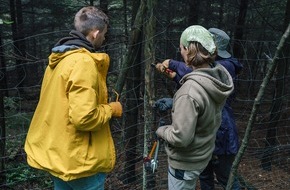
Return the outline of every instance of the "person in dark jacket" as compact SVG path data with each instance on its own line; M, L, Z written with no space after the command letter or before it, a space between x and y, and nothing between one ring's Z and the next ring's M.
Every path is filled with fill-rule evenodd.
M218 130L216 135L215 148L213 154L212 159L204 170L199 177L202 190L213 190L215 185L214 183L215 177L221 186L226 187L231 168L236 154L237 154L239 146L239 142L235 119L234 118L233 111L231 107L231 103L234 99L235 94L233 92L227 99L222 111L222 122ZM243 68L242 64L227 51L226 50L228 46L230 38L225 32L219 29L215 28L210 28L209 30L215 37L215 42L217 46L218 50L218 55L215 62L221 64L228 70L234 81ZM188 67L182 62L170 59L168 59L156 65L157 70L163 73L177 83L178 87L182 86L179 82L183 76L192 71L191 67ZM172 105L172 98L163 98L156 101L154 106L160 108L164 111L167 109L171 109ZM237 179L234 180L233 189L235 190L239 190L240 188L239 184Z

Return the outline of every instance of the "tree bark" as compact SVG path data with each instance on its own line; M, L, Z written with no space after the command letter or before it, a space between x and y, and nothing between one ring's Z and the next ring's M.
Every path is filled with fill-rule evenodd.
M25 50L24 31L23 33L24 25L23 27L22 7L21 0L10 0L10 11L12 22L13 20L12 27L12 33L14 49L14 53L16 62L17 70L17 81L18 87L20 92L24 92L22 86L23 88L24 81L26 80L25 77L27 73L24 63L26 51Z
M222 25L223 25L224 11L224 0L220 0L219 14L218 19L218 28L223 28Z
M237 21L235 30L234 35L235 42L233 46L233 56L239 59L240 59L243 57L243 53L241 47L243 47L244 46L240 45L240 40L244 39L243 38L244 31L244 27L246 19L246 15L248 7L248 0L240 0L239 13L239 15Z
M7 90L6 75L6 66L4 57L3 53L1 53L0 56L0 70L1 74L0 81L0 184L6 184L6 175L4 171L5 171L5 159L6 145L5 147L6 141L5 142L6 137L6 133L5 116L4 100L5 92L6 88ZM3 50L2 39L2 26L0 23L0 52L4 52Z
M106 0L100 0L100 8L109 18L108 11L108 1ZM108 31L106 35L106 41L109 41L110 35L111 37L110 33L110 29L109 31L110 25L109 23L109 25ZM103 49L106 53L108 49L108 46L104 46Z
M154 80L154 69L150 64L155 62L155 54L154 39L156 24L154 13L154 8L157 3L157 0L147 0L147 11L146 18L149 18L146 22L144 37L145 42L144 47L145 69L145 74L144 78L145 78L144 101L144 155L148 155L148 146L151 147L153 142L156 138L152 135L152 131L156 131L156 125L154 128L155 119L155 115L153 111L152 105L152 101L155 97L155 91ZM155 174L154 174L143 169L143 174L144 178L143 185L143 189L155 189L156 180Z
M128 48L128 50L126 54L124 64L123 62L121 70L114 88L120 95L123 89L128 71L132 66L135 57L137 53L136 52L137 48L136 48L139 37L141 34L142 30L142 26L145 9L145 4L144 0L141 0L141 1L136 17L134 21L134 25L132 27Z
M200 1L198 0L189 0L189 14L188 19L189 25L191 25L198 24L199 14L199 7Z
M106 14L108 14L108 0L100 0L100 9Z
M125 126L134 126L132 127L126 127L124 136L125 142L125 170L123 178L123 182L126 184L136 181L136 175L135 166L138 160L136 150L138 126L135 126L138 122L139 109L138 108L140 96L139 98L140 91L141 73L141 65L139 64L141 61L141 44L142 38L141 34L137 40L137 42L134 46L134 51L135 59L133 59L132 68L128 72L128 76L126 82L126 89L130 90L130 92L126 93L126 100L125 109L126 111L124 115ZM135 1L133 5L133 10L137 10L140 5L140 1ZM136 18L136 12L132 11L132 18ZM124 15L126 14L127 6L124 9ZM126 21L128 19L125 17Z

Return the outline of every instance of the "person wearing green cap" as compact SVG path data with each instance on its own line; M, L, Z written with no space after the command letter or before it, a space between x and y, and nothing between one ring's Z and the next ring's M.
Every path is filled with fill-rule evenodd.
M235 95L236 94L232 93L227 100L222 112L222 121L221 125L218 130L215 143L215 147L212 158L203 172L199 175L201 190L211 190L215 189L215 176L220 186L221 185L224 189L226 187L231 168L236 154L237 154L239 146L238 135L237 131L236 124L231 106L231 102L233 101ZM235 80L237 76L241 71L243 67L243 65L227 51L228 46L230 38L225 32L219 29L215 28L209 28L209 32L214 35L215 42L217 46L218 52L215 62L220 64L224 66L232 76L233 80ZM171 59L167 59L160 63L155 64L158 71L163 73L177 83L178 87L180 87L179 81L186 73L192 72L191 68L186 66L183 62ZM155 102L154 106L159 107L163 109L172 109L172 98L161 98ZM240 190L240 186L236 177L234 183L232 187L235 190ZM168 68L171 72L166 73L164 68Z
M180 44L181 54L187 67L192 68L191 72L182 77L180 82L181 86L175 94L173 99L172 112L172 123L158 128L156 132L157 136L165 141L165 147L168 158L168 190L185 189L195 189L197 179L212 158L212 154L215 146L215 135L221 123L222 117L222 109L226 100L233 90L233 81L231 76L227 70L221 65L214 62L217 54L217 48L215 44L214 39L210 32L200 25L194 25L185 29L181 35L180 40Z

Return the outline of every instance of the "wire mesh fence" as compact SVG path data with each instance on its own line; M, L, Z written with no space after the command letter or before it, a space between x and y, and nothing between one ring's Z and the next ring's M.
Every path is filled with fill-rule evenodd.
M289 70L282 75L274 75L269 84L257 115L245 155L243 157L238 169L238 179L243 189L289 189L290 183L290 156L289 97ZM5 139L5 156L0 158L4 161L4 168L5 184L0 184L1 189L27 189L31 190L42 189L53 189L53 185L48 174L31 168L27 165L25 153L23 149L25 139L31 118L37 103L43 71L46 65L46 60L37 60L35 61L27 61L22 65L12 65L7 68L7 89L1 89L7 93L4 100L5 106L6 134ZM139 94L134 94L133 99L126 99L128 93L135 93L134 89L125 88L121 97L121 102L125 105L130 101L136 101L134 110L138 111L138 117L134 124L126 126L123 119L115 119L111 125L117 153L117 161L114 170L108 174L106 182L106 189L144 189L145 185L149 189L167 189L167 158L164 149L164 145L161 141L158 158L157 169L154 173L145 172L144 165L144 146L150 150L154 141L154 133L158 126L158 122L162 119L170 123L170 112L161 114L154 111L155 119L152 123L151 132L152 140L144 144L144 123L146 119L143 114L144 108L144 83L142 79L137 86L140 90ZM243 41L244 58L240 61L244 64L244 69L235 82L236 86L236 100L232 103L238 128L240 142L243 138L254 101L268 67L268 57L272 57L278 42L260 41ZM156 73L155 81L149 81L156 84L156 99L164 97L172 97L176 89L175 83L164 76ZM177 47L173 56L161 50L157 49L161 58L174 58L179 59ZM120 54L115 45L111 55L109 47L108 51L114 62L121 60ZM115 84L109 79L121 70L116 69L108 74L109 89ZM281 101L283 105L278 109L278 113L273 113L273 107L277 101ZM34 77L28 85L19 87L19 82ZM290 59L286 55L280 58L280 62L286 62ZM278 84L282 91L281 96L277 96ZM23 67L23 74L19 76L18 67ZM127 130L135 128L135 133L130 135ZM131 114L131 110L124 109L124 115ZM178 47L177 40L169 42ZM279 118L273 118L273 114L277 114ZM142 61L134 66L143 65Z

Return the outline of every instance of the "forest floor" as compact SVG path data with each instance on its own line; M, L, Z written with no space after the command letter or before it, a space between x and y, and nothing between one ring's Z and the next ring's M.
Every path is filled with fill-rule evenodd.
M271 189L276 190L289 190L290 184L290 179L289 170L287 174L284 168L277 167L273 165L270 171L263 170L260 166L260 160L257 158L251 158L251 160L241 161L238 171L239 175L239 179L241 184L241 190L267 190ZM166 156L163 152L159 163L160 167L157 171L154 177L156 177L155 188L147 188L148 190L152 189L161 190L167 190L167 164L163 164L166 160ZM110 187L106 189L111 190L119 189L122 190L142 190L142 181L136 181L136 183L126 184L125 185L119 177L115 178L115 179L111 178L111 180L107 182L110 183ZM215 188L217 190L222 190L222 187L216 183ZM200 190L199 181L197 183L196 190ZM140 171L142 168L138 162L139 167L138 167ZM120 164L117 168L123 168Z

